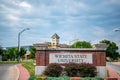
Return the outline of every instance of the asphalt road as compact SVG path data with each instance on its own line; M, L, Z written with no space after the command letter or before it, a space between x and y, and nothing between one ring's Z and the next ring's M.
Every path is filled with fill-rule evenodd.
M110 67L113 69L120 75L120 64L115 64L112 62L107 62L107 65L105 66Z
M0 64L0 80L16 80L17 79L16 76L18 75L17 72L16 68L14 64Z

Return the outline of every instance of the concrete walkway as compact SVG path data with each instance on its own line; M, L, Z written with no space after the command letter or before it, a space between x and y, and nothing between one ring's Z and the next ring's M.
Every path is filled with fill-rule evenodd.
M0 64L0 80L18 80L19 76L19 71L16 65L12 64Z
M117 70L117 74L118 72L120 76L120 62L113 62L111 63L119 67L119 69Z
M109 74L110 78L118 78L118 80L120 80L120 75L118 75L116 71L110 67L107 67Z
M14 65L14 66L9 68L11 72L10 71L8 78L7 76L7 80L18 80L19 76L19 71L16 65Z
M21 65L23 64L18 64L17 66L19 70L20 73L19 78L18 80L28 80L30 76L28 70ZM12 80L12 79L11 78L11 80Z

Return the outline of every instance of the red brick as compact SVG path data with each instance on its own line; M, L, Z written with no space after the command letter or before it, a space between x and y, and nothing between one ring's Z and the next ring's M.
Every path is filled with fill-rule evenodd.
M70 80L82 80L82 78L80 77L70 77Z
M70 53L74 53L73 54L75 53L82 54L93 54L93 65L98 66L106 66L106 56L104 55L106 55L105 51L71 51L57 50L59 51L55 50L37 50L36 55L36 62L37 66L44 66L49 64L49 54L55 53L59 53L63 52L68 53L66 52Z

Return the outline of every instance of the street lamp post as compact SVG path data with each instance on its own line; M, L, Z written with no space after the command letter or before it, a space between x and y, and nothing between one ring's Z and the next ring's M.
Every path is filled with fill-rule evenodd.
M114 31L116 32L120 32L120 28L119 28Z
M19 52L20 54L20 36L24 31L29 30L30 30L30 28L26 28L24 29L18 33L18 62L20 58Z
M117 29L115 29L115 32L120 32L120 27ZM118 47L119 47L119 46L118 45Z

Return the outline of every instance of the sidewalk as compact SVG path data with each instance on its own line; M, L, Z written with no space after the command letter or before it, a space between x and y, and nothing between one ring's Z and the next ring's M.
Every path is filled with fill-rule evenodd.
M17 66L20 72L19 79L20 80L28 80L30 76L29 73L26 68L23 67L22 64L18 64Z
M18 80L19 76L19 71L16 65L14 65L10 67L9 66L7 74L5 78L2 80Z
M120 62L112 62L112 64L119 65L120 65Z
M118 78L118 80L120 80L120 75L116 74L118 73L114 71L116 70L114 70L110 67L107 67L109 74L110 78Z

